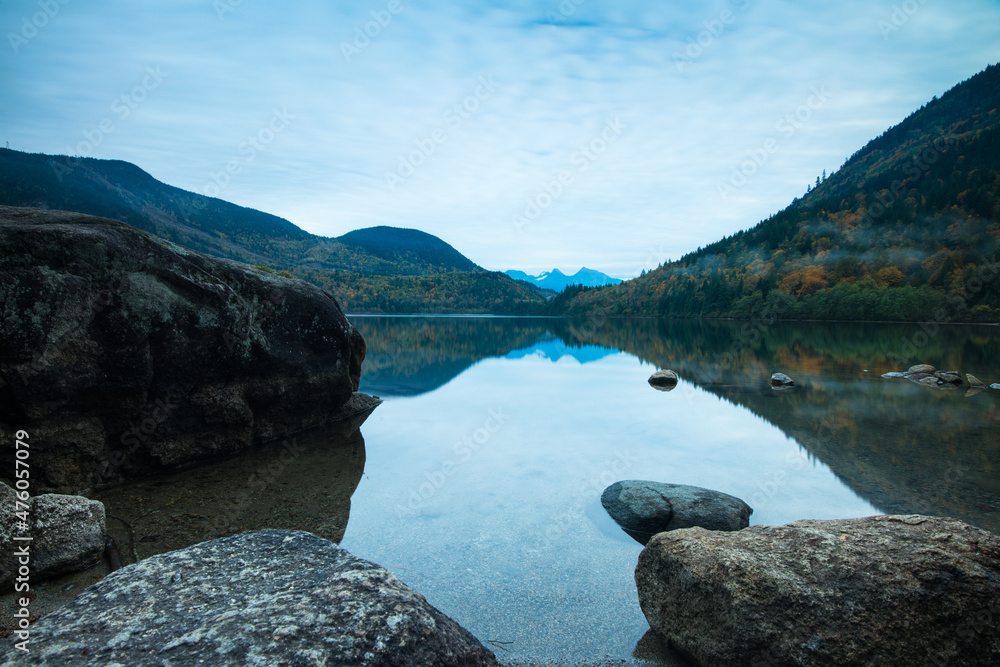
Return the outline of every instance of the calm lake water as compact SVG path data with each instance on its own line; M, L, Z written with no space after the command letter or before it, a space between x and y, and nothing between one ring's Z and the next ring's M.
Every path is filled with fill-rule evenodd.
M667 663L640 612L632 573L641 547L612 522L598 502L603 488L620 479L642 479L701 486L738 496L754 507L751 524L781 524L804 518L829 519L888 513L920 513L953 516L1000 533L1000 391L937 390L879 376L921 362L1000 383L1000 328L946 326L937 331L901 325L493 318L351 317L369 345L361 389L385 400L360 428L322 430L296 436L293 462L281 459L282 443L194 470L130 482L96 494L108 505L109 526L125 550L141 557L233 532L264 527L308 529L388 568L490 646L505 663L551 659L572 665L609 658ZM646 381L658 368L674 369L682 380L672 392L656 391ZM797 386L784 392L771 389L768 378L776 370L794 377ZM248 479L263 479L267 489L249 494Z
M632 573L641 547L611 522L598 501L603 488L620 479L644 479L701 486L739 496L755 508L750 523L781 524L804 518L829 519L888 513L923 513L955 516L996 533L1000 528L1000 391L938 390L879 376L922 362L975 375L988 383L1000 381L1000 331L995 327L946 327L930 334L915 325L697 322L693 321L354 317L370 348L361 389L386 399L362 427L366 447L365 472L353 495L343 547L386 566L492 647L502 660L532 658L576 661L651 656L657 647L637 646L649 628L639 607ZM677 389L664 394L645 381L657 368L672 368L682 378ZM793 376L797 386L785 392L771 389L768 377L777 370Z

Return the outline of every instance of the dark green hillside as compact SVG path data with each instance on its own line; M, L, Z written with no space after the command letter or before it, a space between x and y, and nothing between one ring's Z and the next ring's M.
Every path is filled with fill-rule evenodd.
M855 153L837 172L821 182L785 209L752 228L709 245L623 285L578 293L563 300L561 312L584 313L597 308L612 314L888 320L999 321L1000 312L1000 66L994 65L929 103Z
M133 164L124 161L31 154L0 148L0 204L67 210L115 219L191 248L215 255L251 262L266 259L282 261L290 250L315 237L282 218L166 185Z
M329 289L355 312L386 312L537 313L546 299L539 290L497 273L486 272L441 239L417 230L380 227L355 231L336 239L314 236L282 218L166 185L134 165L123 161L30 154L0 148L0 204L72 211L115 219L184 246L213 255L229 258L278 271L286 271Z
M386 226L380 226L352 231L335 239L345 245L358 247L372 255L387 260L410 256L425 263L445 269L464 271L472 271L481 270L477 265L439 238L416 229L404 229Z

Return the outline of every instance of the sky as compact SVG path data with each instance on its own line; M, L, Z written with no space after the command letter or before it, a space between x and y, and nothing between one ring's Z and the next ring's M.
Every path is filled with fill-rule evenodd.
M375 224L414 228L439 236L485 269L574 272L583 265L625 279L754 224L785 207L825 170L830 174L863 145L931 99L1000 59L1000 0L968 0L635 2L628 0L520 0L472 2L389 0L272 3L261 0L177 0L136 3L114 0L0 0L0 143L21 151L126 160L172 185L282 216L312 233L331 237Z

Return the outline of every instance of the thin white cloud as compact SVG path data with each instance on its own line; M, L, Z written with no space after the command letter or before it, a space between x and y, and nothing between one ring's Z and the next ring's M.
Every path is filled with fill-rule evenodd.
M625 277L753 224L788 204L823 170L834 171L853 151L928 100L1000 58L1000 8L995 1L907 2L918 10L900 16L893 3L752 1L643 3L596 0L487 2L468 5L400 0L395 14L387 1L282 5L222 0L232 11L221 12L208 0L135 4L108 0L68 3L15 52L9 41L0 62L4 139L20 150L59 153L80 147L90 156L130 160L172 185L204 192L235 160L239 166L218 196L283 216L314 233L332 235L379 223L413 227L438 235L487 268L574 269L584 265ZM731 196L721 198L718 186L771 138L779 147ZM113 105L141 85L150 66L168 73L123 119ZM0 29L16 35L37 2L0 2ZM831 94L789 137L777 124L809 101L818 86ZM625 128L590 159L580 155L616 118ZM549 203L528 225L513 222L533 200ZM116 128L88 149L87 139L106 117ZM271 137L266 130L275 112L291 117L280 132ZM401 174L401 162L421 163L399 182L387 183L386 174ZM246 140L270 139L249 157ZM561 190L554 186L563 171L572 178ZM486 94L481 80L496 82Z

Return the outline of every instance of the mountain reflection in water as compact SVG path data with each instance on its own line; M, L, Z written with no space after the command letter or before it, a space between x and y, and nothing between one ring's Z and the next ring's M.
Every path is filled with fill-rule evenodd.
M966 398L966 387L945 390L925 388L901 379L885 380L880 374L921 362L978 376L988 383L1000 381L1000 332L997 327L965 326L942 327L934 336L925 336L920 326L861 323L779 323L633 319L431 318L356 317L353 321L366 338L369 354L361 390L385 396L415 396L438 389L480 361L493 357L520 358L533 354L556 361L566 355L586 364L618 350L659 368L672 368L684 380L768 421L829 467L849 487L884 513L918 513L953 516L995 532L1000 532L1000 392L991 390ZM797 387L784 393L771 390L766 380L777 370L794 377ZM912 358L914 340L925 345Z

